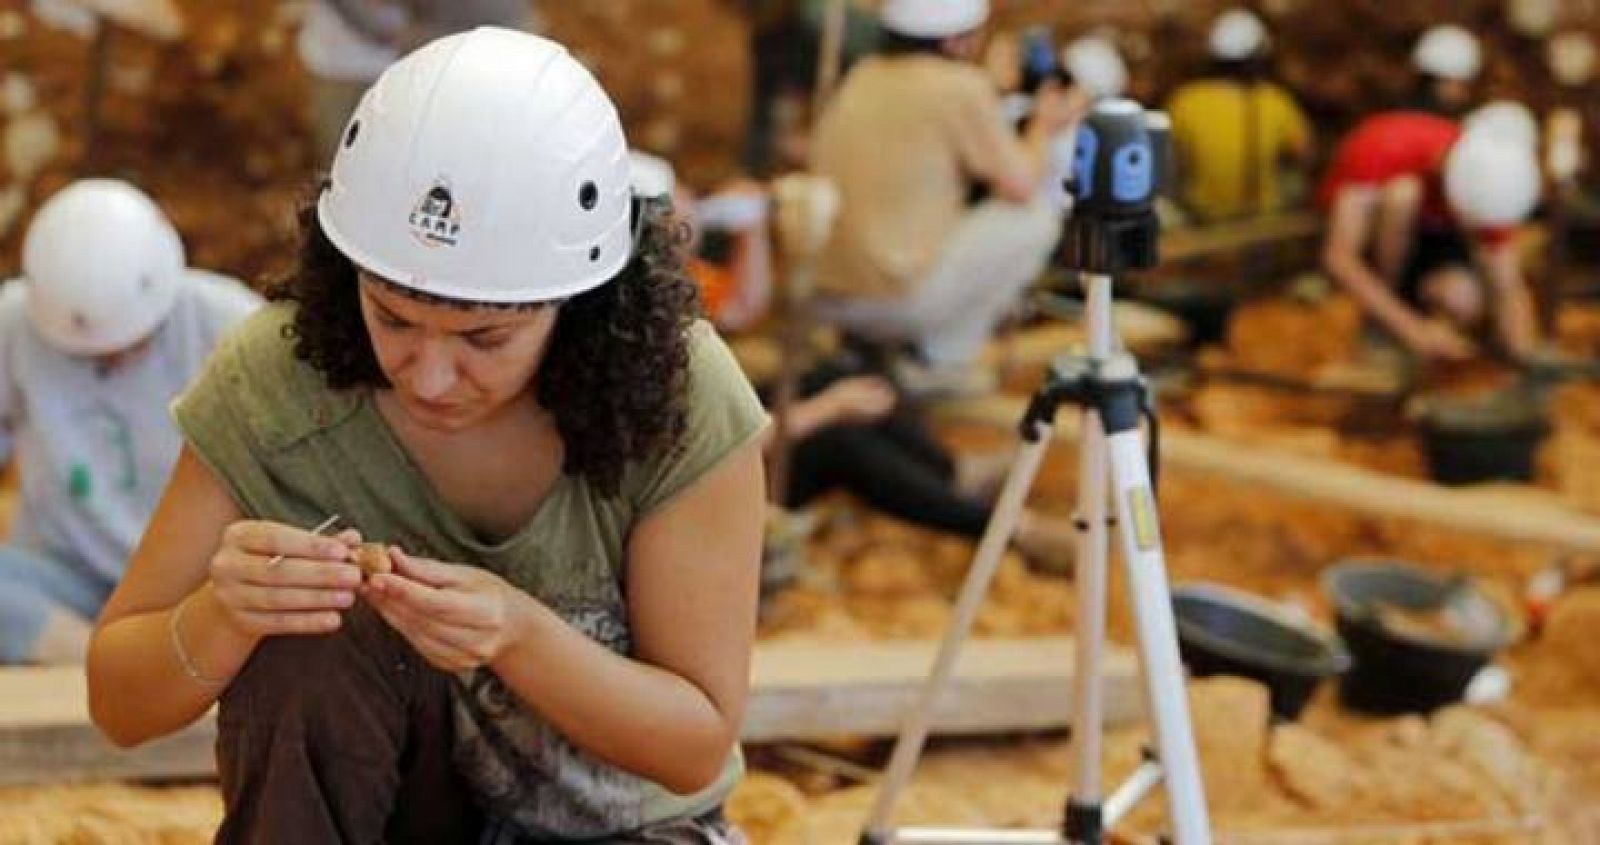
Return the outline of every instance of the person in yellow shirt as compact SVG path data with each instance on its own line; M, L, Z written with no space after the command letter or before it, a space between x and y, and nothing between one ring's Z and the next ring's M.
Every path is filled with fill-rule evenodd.
M1220 15L1210 31L1209 48L1216 70L1209 76L1180 86L1168 103L1182 203L1200 221L1214 221L1282 210L1288 199L1283 179L1285 166L1308 163L1314 141L1308 120L1287 90L1263 77L1269 45L1266 28L1254 14L1237 8Z

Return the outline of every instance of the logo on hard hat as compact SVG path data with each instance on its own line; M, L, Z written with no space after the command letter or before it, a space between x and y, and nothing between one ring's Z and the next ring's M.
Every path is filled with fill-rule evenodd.
M461 229L460 212L447 181L440 179L420 198L410 215L409 222L413 235L426 246L456 246Z

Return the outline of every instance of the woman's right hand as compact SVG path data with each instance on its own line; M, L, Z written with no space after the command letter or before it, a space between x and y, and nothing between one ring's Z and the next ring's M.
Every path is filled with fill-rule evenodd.
M231 524L224 532L222 544L212 558L209 570L213 593L228 622L240 632L252 637L323 634L336 630L340 624L340 613L352 606L363 576L351 553L361 537L351 529L331 538L308 531L274 522L243 520Z

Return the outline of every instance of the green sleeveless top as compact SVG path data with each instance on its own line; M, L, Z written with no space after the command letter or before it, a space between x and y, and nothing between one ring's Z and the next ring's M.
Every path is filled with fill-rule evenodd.
M563 474L523 530L499 543L485 543L443 504L379 414L368 390L331 391L317 371L295 358L283 330L292 320L292 305L264 308L223 342L197 381L174 403L174 415L189 445L227 487L248 517L309 527L336 513L371 540L394 544L423 556L487 568L536 597L585 634L621 654L632 652L623 581L626 538L632 525L702 477L724 458L756 437L766 423L766 413L730 353L706 322L692 326L686 404L688 426L679 450L628 467L618 496L604 498L580 478ZM532 838L594 839L704 812L720 804L742 773L742 761L736 749L716 784L696 795L681 796L599 760L572 745L528 708L487 669L456 677L456 760L491 814L516 825Z

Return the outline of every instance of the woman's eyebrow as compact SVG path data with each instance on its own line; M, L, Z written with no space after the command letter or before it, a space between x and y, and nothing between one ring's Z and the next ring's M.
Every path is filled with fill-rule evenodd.
M387 319L392 321L409 323L409 321L399 315L389 308L377 298L369 296L369 300L380 315Z
M511 323L502 323L474 328L456 332L457 336L470 337L486 335L493 332L503 330L509 330L515 326Z

